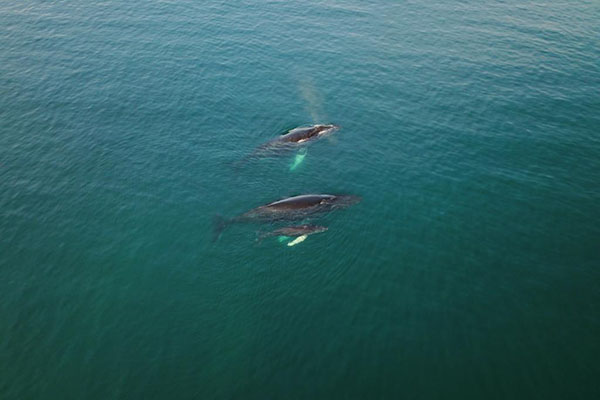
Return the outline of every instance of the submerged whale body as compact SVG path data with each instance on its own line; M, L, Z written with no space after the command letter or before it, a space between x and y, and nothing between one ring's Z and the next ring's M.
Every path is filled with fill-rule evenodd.
M313 234L324 232L328 230L328 228L324 226L315 225L311 225L303 224L305 225L289 226L277 229L273 231L261 234L258 238L258 241L262 241L264 239L268 237L275 236L296 237L303 236L307 236Z
M348 207L359 202L362 198L354 195L308 194L304 194L283 199L252 209L238 216L228 220L218 217L215 221L215 240L224 228L233 223L240 222L273 222L285 220L299 220L316 215L321 214Z

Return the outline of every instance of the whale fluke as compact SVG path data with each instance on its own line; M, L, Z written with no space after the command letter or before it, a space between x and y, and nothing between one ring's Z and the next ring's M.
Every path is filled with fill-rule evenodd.
M213 218L213 233L212 242L216 242L219 238L224 229L230 224L230 220L227 219L220 215L215 215Z

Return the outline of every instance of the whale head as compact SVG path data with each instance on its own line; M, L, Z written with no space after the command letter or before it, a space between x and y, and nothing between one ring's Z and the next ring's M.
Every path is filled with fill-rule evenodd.
M319 233L324 232L328 230L328 227L322 226L317 226L305 225L303 226L308 232L313 233Z
M315 128L317 136L321 137L332 133L340 129L340 126L332 124L322 124L320 125L316 125Z
M326 200L327 204L328 204L333 208L346 208L358 203L363 199L359 196L353 195L349 195L343 194L345 195L335 195L331 198Z

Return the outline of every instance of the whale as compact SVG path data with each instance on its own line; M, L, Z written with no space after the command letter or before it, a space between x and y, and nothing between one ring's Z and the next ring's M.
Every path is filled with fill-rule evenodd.
M256 149L253 154L255 156L267 156L273 154L279 153L286 150L291 150L306 143L318 140L340 129L340 126L332 124L317 124L315 125L298 127L288 131L284 134L263 144Z
M297 127L288 131L281 135L257 147L250 153L241 159L232 164L235 170L239 170L245 166L250 162L266 158L278 157L300 148L304 148L309 143L329 135L334 132L340 129L340 126L332 124L316 124L314 125ZM299 156L299 163L304 157L305 154ZM296 165L291 168L291 170L295 169Z
M226 227L232 224L240 222L247 222L270 223L281 221L288 221L301 220L334 211L347 208L358 203L362 200L360 196L348 194L303 194L282 199L254 208L238 216L228 219L216 215L214 222L214 232L213 241L215 241Z
M310 126L298 127L293 129L273 140L269 143L295 143L300 144L312 140L321 138L340 129L339 126L331 124L318 124Z
M328 230L328 228L324 226L303 224L303 225L292 226L288 226L277 229L270 232L263 233L258 236L257 241L260 242L266 238L274 236L292 237L307 236L313 234L324 232Z

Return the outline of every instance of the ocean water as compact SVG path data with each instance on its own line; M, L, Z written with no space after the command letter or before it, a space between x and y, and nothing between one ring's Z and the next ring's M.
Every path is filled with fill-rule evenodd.
M600 6L597 1L400 1L318 0L303 1L9 1L0 2L0 399L21 399L591 399L600 396ZM345 193L363 196L360 204L313 221L330 228L291 248L273 238L256 244L256 234L272 227L243 223L226 229L217 242L211 242L214 215L231 217L268 202L300 193ZM336 123L342 130L307 147L303 161L292 171L295 153L238 164L258 146L290 128L311 123Z

